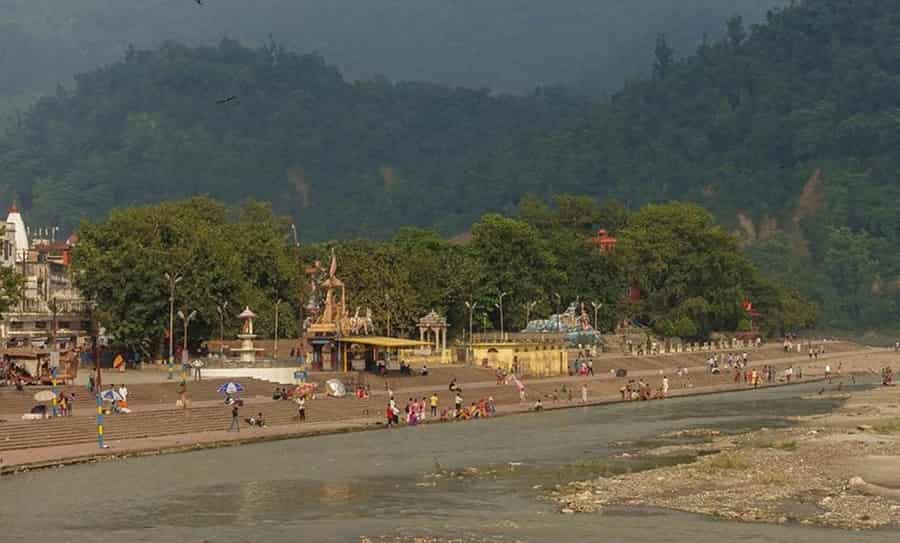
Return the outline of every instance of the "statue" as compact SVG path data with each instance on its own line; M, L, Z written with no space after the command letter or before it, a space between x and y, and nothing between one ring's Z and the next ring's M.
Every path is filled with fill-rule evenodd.
M325 279L320 281L312 280L315 295L311 300L316 303L317 308L321 306L321 311L317 311L314 322L310 325L309 330L314 333L347 333L353 325L346 311L346 306L344 285L336 276L337 264L334 248L331 252L331 262ZM324 274L324 269L318 261L307 270L311 275ZM319 293L324 289L324 300ZM340 290L339 294L335 291Z
M365 336L369 334L371 329L371 333L374 333L374 326L373 315L371 309L367 307L365 316L362 320L362 324Z
M581 313L578 320L581 331L588 331L592 329L591 322L590 324L590 319L584 307L583 302L581 305Z

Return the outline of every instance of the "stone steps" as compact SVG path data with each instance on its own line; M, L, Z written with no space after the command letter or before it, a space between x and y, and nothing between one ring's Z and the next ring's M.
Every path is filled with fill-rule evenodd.
M179 380L161 383L150 383L127 385L129 405L133 407L144 405L173 405L179 397L178 390ZM42 390L47 390L51 387L26 387L22 393L12 388L0 388L0 412L6 419L29 412L32 407L40 403L33 399L34 394ZM215 390L229 379L216 379L197 382L188 382L187 389L189 395L194 402L221 400L224 396ZM84 386L57 386L57 391L76 395L75 407L76 410L93 409L95 400ZM241 395L247 397L261 396L269 398L274 387L271 383L253 379L238 380L246 389Z
M187 410L175 409L136 412L126 415L110 415L105 417L104 436L107 441L111 441L224 430L230 425L230 406L222 406L192 408ZM94 442L97 438L95 416L77 415L72 417L32 421L17 421L0 424L0 451ZM241 425L245 426L243 419L262 411L269 426L295 424L296 406L293 402L267 402L262 404L245 405L241 412ZM314 401L308 410L308 421L313 422L358 417L362 411L341 409L337 415L334 409L318 409ZM374 412L374 404L352 400L327 400L331 402L344 401L355 401L361 410L368 405Z

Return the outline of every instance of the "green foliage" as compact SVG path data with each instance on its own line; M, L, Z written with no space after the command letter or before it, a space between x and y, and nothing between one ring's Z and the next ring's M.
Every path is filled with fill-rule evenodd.
M496 214L487 214L471 227L471 240L463 243L448 240L433 231L409 227L399 230L391 241L354 240L294 246L288 219L275 215L269 206L251 201L234 210L203 196L172 203L115 210L105 222L83 222L80 241L72 257L77 283L87 297L97 302L97 317L122 343L161 345L168 322L169 285L164 274L183 276L176 286L176 310L199 312L190 329L193 342L218 334L218 307L227 300L233 313L249 305L259 316L256 329L263 338L273 335L274 304L279 300L279 337L295 337L309 293L308 278L300 275L301 263L327 262L333 250L338 258L338 275L347 287L348 312L371 310L378 334L415 335L415 322L432 309L445 316L457 335L468 325L466 302L478 303L477 320L488 320L486 327L499 327L499 297L504 292L504 327L512 332L526 326L526 314L539 319L574 301L582 301L590 314L595 306L602 328L609 330L619 318L634 316L632 308L620 302L631 279L639 282L646 295L642 314L656 320L656 329L669 336L700 337L715 329L730 330L744 318L739 301L762 284L730 235L714 224L709 214L693 205L649 206L632 216L610 203L599 204L590 198L560 196L552 207L527 199L521 208L530 219L543 221L543 226ZM592 229L612 217L621 225L622 249L603 254L591 242ZM792 302L788 292L766 283L768 290L759 296L763 307L788 307ZM229 317L225 332L232 336L238 323ZM539 209L540 213L527 215L525 209Z
M788 292L796 290L817 304L827 325L835 327L881 327L896 322L900 300L900 201L898 148L900 129L900 3L877 0L801 0L769 12L764 24L748 26L739 17L729 20L720 39L704 40L692 55L676 55L666 38L644 49L656 76L632 81L606 102L590 102L563 88L546 88L518 97L430 84L391 83L380 77L351 84L318 56L299 56L271 43L255 49L227 40L214 47L193 48L171 43L149 51L131 49L114 65L79 76L75 89L60 89L34 106L0 142L0 186L7 197L17 194L38 223L69 225L82 216L99 217L119 201L139 203L208 193L232 205L243 199L251 182L253 197L272 202L278 213L291 213L304 241L361 236L385 240L401 225L429 226L443 235L457 234L489 210L510 214L521 197L518 219L537 230L537 266L573 261L560 288L573 295L611 298L585 271L598 263L580 259L575 233L602 226L614 232L627 230L620 209L590 203L577 194L622 201L631 209L659 201L693 201L713 211L725 229L753 221L746 248L764 272L782 281L789 290L754 287L770 302L763 315L770 330L807 324L818 311ZM711 293L666 289L660 268L641 272L655 293L645 304L648 318L675 323L686 317L701 334L715 326L738 325L730 301L759 282L742 271L740 286ZM484 292L470 293L488 304L515 278L489 278ZM230 94L240 95L239 103L221 107L214 100ZM524 295L548 294L546 282ZM659 308L683 306L679 314L663 314ZM778 225L779 233L763 232L762 224ZM738 269L736 262L707 264ZM606 269L599 276L622 277Z
M643 295L639 312L653 324L659 319L670 331L676 326L690 328L686 321L683 325L679 322L685 318L696 326L698 335L706 335L713 330L734 330L742 317L740 304L753 280L752 266L739 250L736 238L715 224L711 215L695 205L672 203L647 206L631 217L628 227L623 230L619 242L625 263L633 281L641 290Z
M118 63L77 77L77 87L40 100L6 138L0 138L0 187L29 207L30 221L71 226L79 217L100 217L119 202L144 203L207 194L233 205L248 195L271 202L278 213L293 214L303 240L359 236L386 238L400 225L441 223L444 230L463 229L487 207L499 207L499 194L472 208L454 204L457 181L486 149L513 146L535 130L554 130L572 122L584 108L584 101L559 90L540 90L522 98L427 83L392 83L382 78L350 83L317 55L296 55L273 43L253 50L229 39L214 47L192 48L170 42L153 51L130 50ZM216 101L232 94L239 100L219 105Z
M0 312L4 312L11 308L15 307L22 299L24 286L24 277L13 268L0 267Z
M298 277L293 250L287 241L283 220L273 217L268 207L254 203L246 204L235 221L224 206L209 199L198 197L180 202L115 210L105 222L84 222L80 229L80 241L73 253L73 268L78 286L86 297L96 302L98 318L114 337L126 344L133 345L162 338L168 326L169 308L169 284L164 275L183 277L176 285L175 309L187 313L196 310L198 315L191 324L190 333L193 339L210 337L218 327L217 306L228 300L232 311L251 305L260 316L257 329L264 337L272 333L273 305L278 297L288 301L280 310L279 325L284 336L297 335L296 313L289 306L297 307ZM231 317L226 323L229 332L233 332L238 323ZM176 335L181 328L176 321Z

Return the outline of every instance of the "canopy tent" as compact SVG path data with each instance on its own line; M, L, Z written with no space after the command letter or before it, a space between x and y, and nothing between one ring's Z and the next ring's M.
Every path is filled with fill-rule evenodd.
M339 339L340 343L357 344L378 347L388 349L392 349L413 348L432 345L428 342L398 338L374 336L347 336Z
M396 351L402 349L411 349L431 346L432 344L428 342L399 338L376 336L347 336L336 339L344 371L366 369L370 369L378 357L378 351ZM350 353L354 346L363 346L370 352L362 358L350 360Z

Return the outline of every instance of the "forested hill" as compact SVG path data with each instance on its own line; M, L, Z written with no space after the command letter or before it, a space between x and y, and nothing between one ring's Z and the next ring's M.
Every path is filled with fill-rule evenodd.
M232 203L250 197L274 202L277 211L294 215L304 240L336 236L387 237L398 225L446 223L448 230L459 224L454 201L467 166L491 149L514 144L527 136L564 127L585 115L586 103L556 90L537 91L526 97L495 96L485 91L422 83L392 83L382 78L350 83L318 56L294 54L274 45L253 49L225 40L217 47L192 48L172 43L152 51L129 51L122 62L79 76L76 89L39 101L0 145L0 185L6 202L17 196L34 223L74 226L80 216L100 216L113 207L207 193ZM480 205L464 212L464 220L488 206Z
M467 180L467 202L498 200L484 197L482 187L516 187L520 190L579 192L619 198L633 206L649 200L689 199L703 204L744 235L757 262L822 303L827 324L844 327L877 326L897 322L900 281L900 33L900 3L877 0L807 0L769 14L764 24L747 29L737 19L730 21L724 39L702 45L695 54L679 60L663 40L658 43L653 78L629 85L574 129L535 138L526 146L498 154Z
M273 45L252 50L227 40L217 47L193 48L171 44L154 51L132 51L118 64L79 76L77 88L38 103L0 146L0 183L7 198L18 195L36 221L69 223L82 214L96 215L114 206L206 192L229 202L248 196L274 201L277 209L293 213L304 239L358 235L380 238L403 224L434 225L446 234L456 233L485 210L512 210L524 194L578 193L617 198L633 207L652 200L689 199L703 204L747 239L749 251L763 268L800 287L822 304L827 325L874 326L896 320L900 274L900 141L900 3L877 0L803 0L770 14L763 25L748 27L734 18L722 38L702 44L694 54L679 58L663 38L657 44L653 77L626 85L609 103L588 105L557 88L519 98L429 84L391 83L381 78L352 84L318 57L295 55ZM240 99L223 105L214 101L232 94Z

